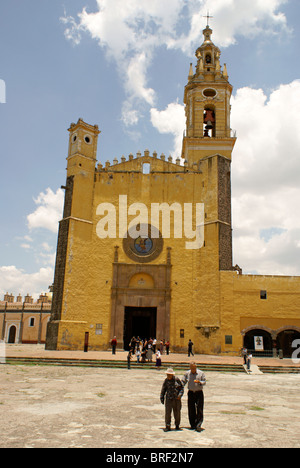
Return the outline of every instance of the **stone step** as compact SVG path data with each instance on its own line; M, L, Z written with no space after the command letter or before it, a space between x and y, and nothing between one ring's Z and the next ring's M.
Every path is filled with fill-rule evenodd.
M127 361L107 360L70 359L62 358L58 359L52 358L9 357L8 357L6 359L6 364L47 365L73 366L86 367L118 368L127 368ZM204 371L238 372L244 372L243 365L227 364L199 364L199 368ZM164 362L161 367L161 370L167 370L167 368L171 367L176 370L186 371L189 367L187 362ZM131 362L131 368L136 369L156 369L155 362L149 362L143 363Z
M300 373L300 369L299 367L285 366L260 366L260 370L264 373L280 373L284 374L291 373Z
M127 360L106 360L84 359L53 358L23 357L11 357L7 356L4 364L10 364L15 365L19 364L26 365L46 365L69 366L88 367L111 368L127 368ZM198 363L198 367L205 372L247 372L246 366L237 364ZM251 364L251 375L266 373L300 373L300 367L286 366L268 366L264 365L258 366ZM163 362L161 368L163 372L169 367L182 372L187 370L189 366L187 362ZM138 363L135 361L131 361L131 369L156 369L155 362Z
M243 365L244 368L247 373L247 374L252 375L262 375L263 373L257 365L251 364L250 369L250 370L247 369L247 365Z

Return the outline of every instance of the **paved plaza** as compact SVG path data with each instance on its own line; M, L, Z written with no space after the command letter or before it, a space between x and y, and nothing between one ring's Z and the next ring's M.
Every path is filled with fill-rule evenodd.
M112 449L125 448L185 448L258 447L300 447L300 409L299 374L276 374L248 375L244 373L206 372L207 384L205 388L205 419L202 433L189 430L187 411L187 393L183 396L182 430L164 433L164 408L159 399L160 390L165 376L164 371L151 370L77 367L2 365L0 367L0 447L44 448L49 447L73 447L82 448L99 447Z

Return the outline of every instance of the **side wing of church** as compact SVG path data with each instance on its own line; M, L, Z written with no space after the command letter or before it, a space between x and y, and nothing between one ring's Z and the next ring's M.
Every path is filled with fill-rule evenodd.
M251 350L263 350L274 354L281 348L286 356L291 353L293 340L300 337L300 277L283 277L243 275L241 268L232 266L231 179L231 161L236 138L230 127L230 102L232 87L228 80L226 64L221 68L220 59L221 51L211 42L212 31L208 25L204 30L204 42L196 51L197 62L195 71L191 65L184 96L186 115L186 127L182 149L182 163L148 151L110 163L96 165L99 128L86 123L81 119L70 127L69 146L64 212L59 228L51 320L48 325L46 349L108 349L112 338L116 336L119 348L126 349L132 336L169 340L173 351L184 351L190 338L194 342L195 352L204 354L237 353L244 344Z

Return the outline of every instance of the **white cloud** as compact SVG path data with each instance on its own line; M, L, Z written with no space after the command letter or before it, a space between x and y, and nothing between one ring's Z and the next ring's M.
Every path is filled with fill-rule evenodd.
M3 295L7 292L12 292L14 296L19 293L24 296L28 293L36 299L40 294L42 292L48 292L48 286L52 284L54 271L52 267L40 268L36 273L25 273L23 269L19 269L15 266L0 266L0 296L3 300Z
M154 90L146 87L146 81L145 70L147 70L147 63L150 59L144 51L134 57L129 63L127 67L127 73L128 79L125 86L128 93L130 97L141 99L150 105L154 105L155 94Z
M269 100L262 90L254 90L250 88L244 88L237 91L236 95L232 100L232 126L238 130L238 138L236 149L237 183L239 183L239 177L246 173L248 178L239 185L244 191L244 183L248 181L248 185L252 185L253 182L258 183L262 186L267 176L269 182L265 186L269 192L270 187L275 188L279 186L299 186L300 159L297 153L300 146L300 80L296 80L289 84L282 85L271 93Z
M55 263L56 253L57 252L51 253L47 253L39 252L38 256L37 254L37 259L36 261L37 263L45 266L50 265L52 268Z
M33 233L36 228L42 228L53 233L57 233L58 222L61 217L64 197L62 189L59 189L55 194L49 187L45 192L41 192L35 200L37 208L34 212L27 216L28 226L34 235L28 235L14 238L20 242L19 246L26 251L28 251L31 259L31 264L36 263L38 271L34 273L29 273L15 265L4 266L0 266L0 299L7 291L11 292L15 295L19 293L24 296L28 293L36 299L43 292L48 292L48 286L52 284L54 276L55 252L56 240L53 235L44 231L37 233ZM53 246L51 244L53 237Z
M115 60L117 69L122 80L127 97L123 107L122 118L126 126L137 124L141 115L139 108L140 102L153 106L155 101L155 91L148 86L147 72L152 62L155 49L166 43L166 37L173 34L182 6L181 0L150 0L129 0L125 2L120 0L97 0L98 12L90 13L85 9L78 15L79 21L76 29L76 22L73 17L64 16L62 20L67 26L65 33L67 38L78 44L78 38L83 30L87 31L93 39L97 40L100 47L106 51L108 58Z
M70 40L74 45L76 45L80 44L81 40L81 33L83 29L76 21L72 16L67 16L66 11L65 9L64 14L64 16L60 18L61 22L66 25L65 34L66 39Z
M207 0L97 0L98 11L89 13L85 7L79 15L77 21L66 13L61 20L66 25L65 36L77 45L83 32L88 32L106 52L108 58L114 60L125 90L127 94L125 108L129 109L129 114L124 112L123 108L122 117L126 126L137 124L142 113L135 110L139 108L139 102L143 102L152 107L155 103L156 93L148 84L148 73L155 54L162 46L179 50L192 57L196 47L202 43L202 31L206 25L203 17L213 6L213 16L214 38L216 43L222 46L227 46L235 42L238 35L250 37L287 31L286 17L278 10L287 0L214 0L213 5Z
M49 243L47 242L43 242L39 247L35 253L36 261L37 264L45 266L50 266L54 269L56 255L55 246L53 245L49 245Z
M42 243L42 247L45 251L49 252L52 248L48 243L49 242L44 242Z
M156 108L152 108L150 112L151 114L151 122L154 127L161 133L166 134L174 134L174 156L181 156L182 143L183 133L185 126L185 113L184 106L179 104L177 101L168 105L166 109L162 111L157 110Z
M129 99L123 103L122 110L122 120L126 127L128 127L137 124L139 120L140 114L138 110L134 108L134 103L132 99Z
M300 164L300 81L296 80L290 84L282 85L271 93L269 99L262 90L247 88L239 89L232 100L232 126L236 128L238 139L233 155L232 174L234 243L235 261L247 271L257 271L264 274L300 274L300 251L299 247L300 229L300 188L299 184Z
M62 214L64 195L63 191L60 189L58 189L55 194L50 188L47 188L45 193L42 191L34 201L38 208L32 213L27 216L28 226L30 230L38 228L43 228L51 231L52 232L56 233L58 229L58 222L61 218Z
M23 243L22 245L21 243L21 248L28 250L32 248L33 247L29 244L27 244Z
M213 5L211 0L205 0L205 2L191 1L191 27L188 35L182 40L182 46L186 51L201 38L202 28L198 24L202 24L201 17L209 9L213 14L213 20L209 23L213 25L214 33L214 40L219 46L226 47L236 42L238 36L252 38L257 36L274 35L287 30L287 26L286 17L278 9L288 1L286 0L268 0L264 1L258 0L214 0ZM200 9L196 6L200 3L204 6Z

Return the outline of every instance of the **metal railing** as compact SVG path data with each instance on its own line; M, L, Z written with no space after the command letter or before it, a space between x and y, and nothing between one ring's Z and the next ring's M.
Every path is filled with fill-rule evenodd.
M252 354L253 357L265 357L269 358L278 357L278 353L276 350L276 355L274 355L273 350L266 350L260 351L248 349L248 353L251 354Z

